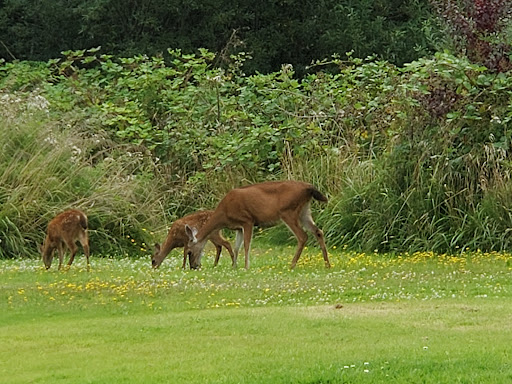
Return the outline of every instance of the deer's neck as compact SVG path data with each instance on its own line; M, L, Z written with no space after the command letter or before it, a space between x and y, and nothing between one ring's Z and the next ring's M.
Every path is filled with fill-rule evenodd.
M197 242L205 242L210 235L215 231L219 230L226 226L225 220L224 219L224 215L217 212L215 212L205 224L199 230L197 234Z

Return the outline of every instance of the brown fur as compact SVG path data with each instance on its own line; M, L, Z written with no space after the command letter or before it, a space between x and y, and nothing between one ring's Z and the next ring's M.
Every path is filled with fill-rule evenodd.
M58 249L59 257L59 270L62 266L65 252L65 247L70 250L71 254L68 264L69 267L73 262L78 248L75 243L79 241L83 247L84 253L87 259L87 265L89 269L89 245L87 229L88 229L88 223L87 216L81 210L72 209L64 212L58 215L48 223L47 234L42 246L40 249L43 261L48 270L51 266L54 252Z
M153 268L158 268L173 248L184 247L184 254L182 268L186 268L186 260L188 253L188 237L185 231L185 226L187 225L192 226L198 229L203 227L213 213L213 211L199 211L177 220L172 224L165 241L162 246L155 244L155 251L152 258L152 264ZM234 263L234 256L232 248L229 242L224 238L219 230L212 232L208 238L216 247L216 258L215 256L214 267L218 264L219 258L221 253L222 247L225 247L231 255L232 262Z
M307 183L295 181L277 181L275 182L265 182L231 190L219 203L210 220L201 228L190 226L186 227L189 240L190 257L191 267L196 268L200 266L201 255L204 245L209 234L222 228L228 228L237 230L237 239L235 247L235 265L239 248L243 240L245 253L245 268L249 268L249 253L252 236L253 226L271 225L282 220L296 236L298 243L297 249L290 268L294 268L301 254L307 240L307 235L303 227L314 234L321 247L326 267L330 266L322 231L315 224L311 216L310 203L312 198L326 203L327 198L313 186Z

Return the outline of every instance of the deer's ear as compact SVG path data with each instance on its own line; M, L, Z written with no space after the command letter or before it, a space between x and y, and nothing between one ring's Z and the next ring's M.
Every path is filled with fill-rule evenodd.
M197 241L196 236L198 231L195 227L191 227L187 224L185 224L185 231L190 241L196 242Z
M156 243L155 243L154 247L155 246L156 251L160 252L160 244Z

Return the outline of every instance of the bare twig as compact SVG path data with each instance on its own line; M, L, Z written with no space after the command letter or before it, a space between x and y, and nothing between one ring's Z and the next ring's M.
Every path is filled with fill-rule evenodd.
M12 53L7 46L1 39L0 42L0 43L5 49L9 55L13 60L17 60L17 58Z

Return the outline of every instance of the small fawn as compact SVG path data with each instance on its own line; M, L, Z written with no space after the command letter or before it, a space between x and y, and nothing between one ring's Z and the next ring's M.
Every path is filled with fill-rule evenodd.
M61 269L65 252L65 246L70 250L71 254L68 264L69 267L73 262L78 248L75 241L79 241L83 248L87 261L87 267L89 270L89 245L87 228L88 224L87 216L81 211L76 209L72 209L61 213L49 222L47 230L47 234L42 246L40 246L42 257L46 269L50 269L55 250L59 251L59 269Z
M185 228L187 225L196 228L201 228L205 222L209 220L213 213L213 211L198 211L200 212L193 213L175 221L170 228L165 241L161 247L159 243L155 244L155 251L152 258L152 264L153 268L158 268L173 248L184 247L184 254L182 268L186 269L186 264L188 252L188 243L189 239L186 233ZM209 234L208 239L216 246L216 255L214 263L215 267L218 263L221 252L223 246L226 248L230 254L233 265L235 261L234 254L231 245L221 234L220 230L216 230Z

